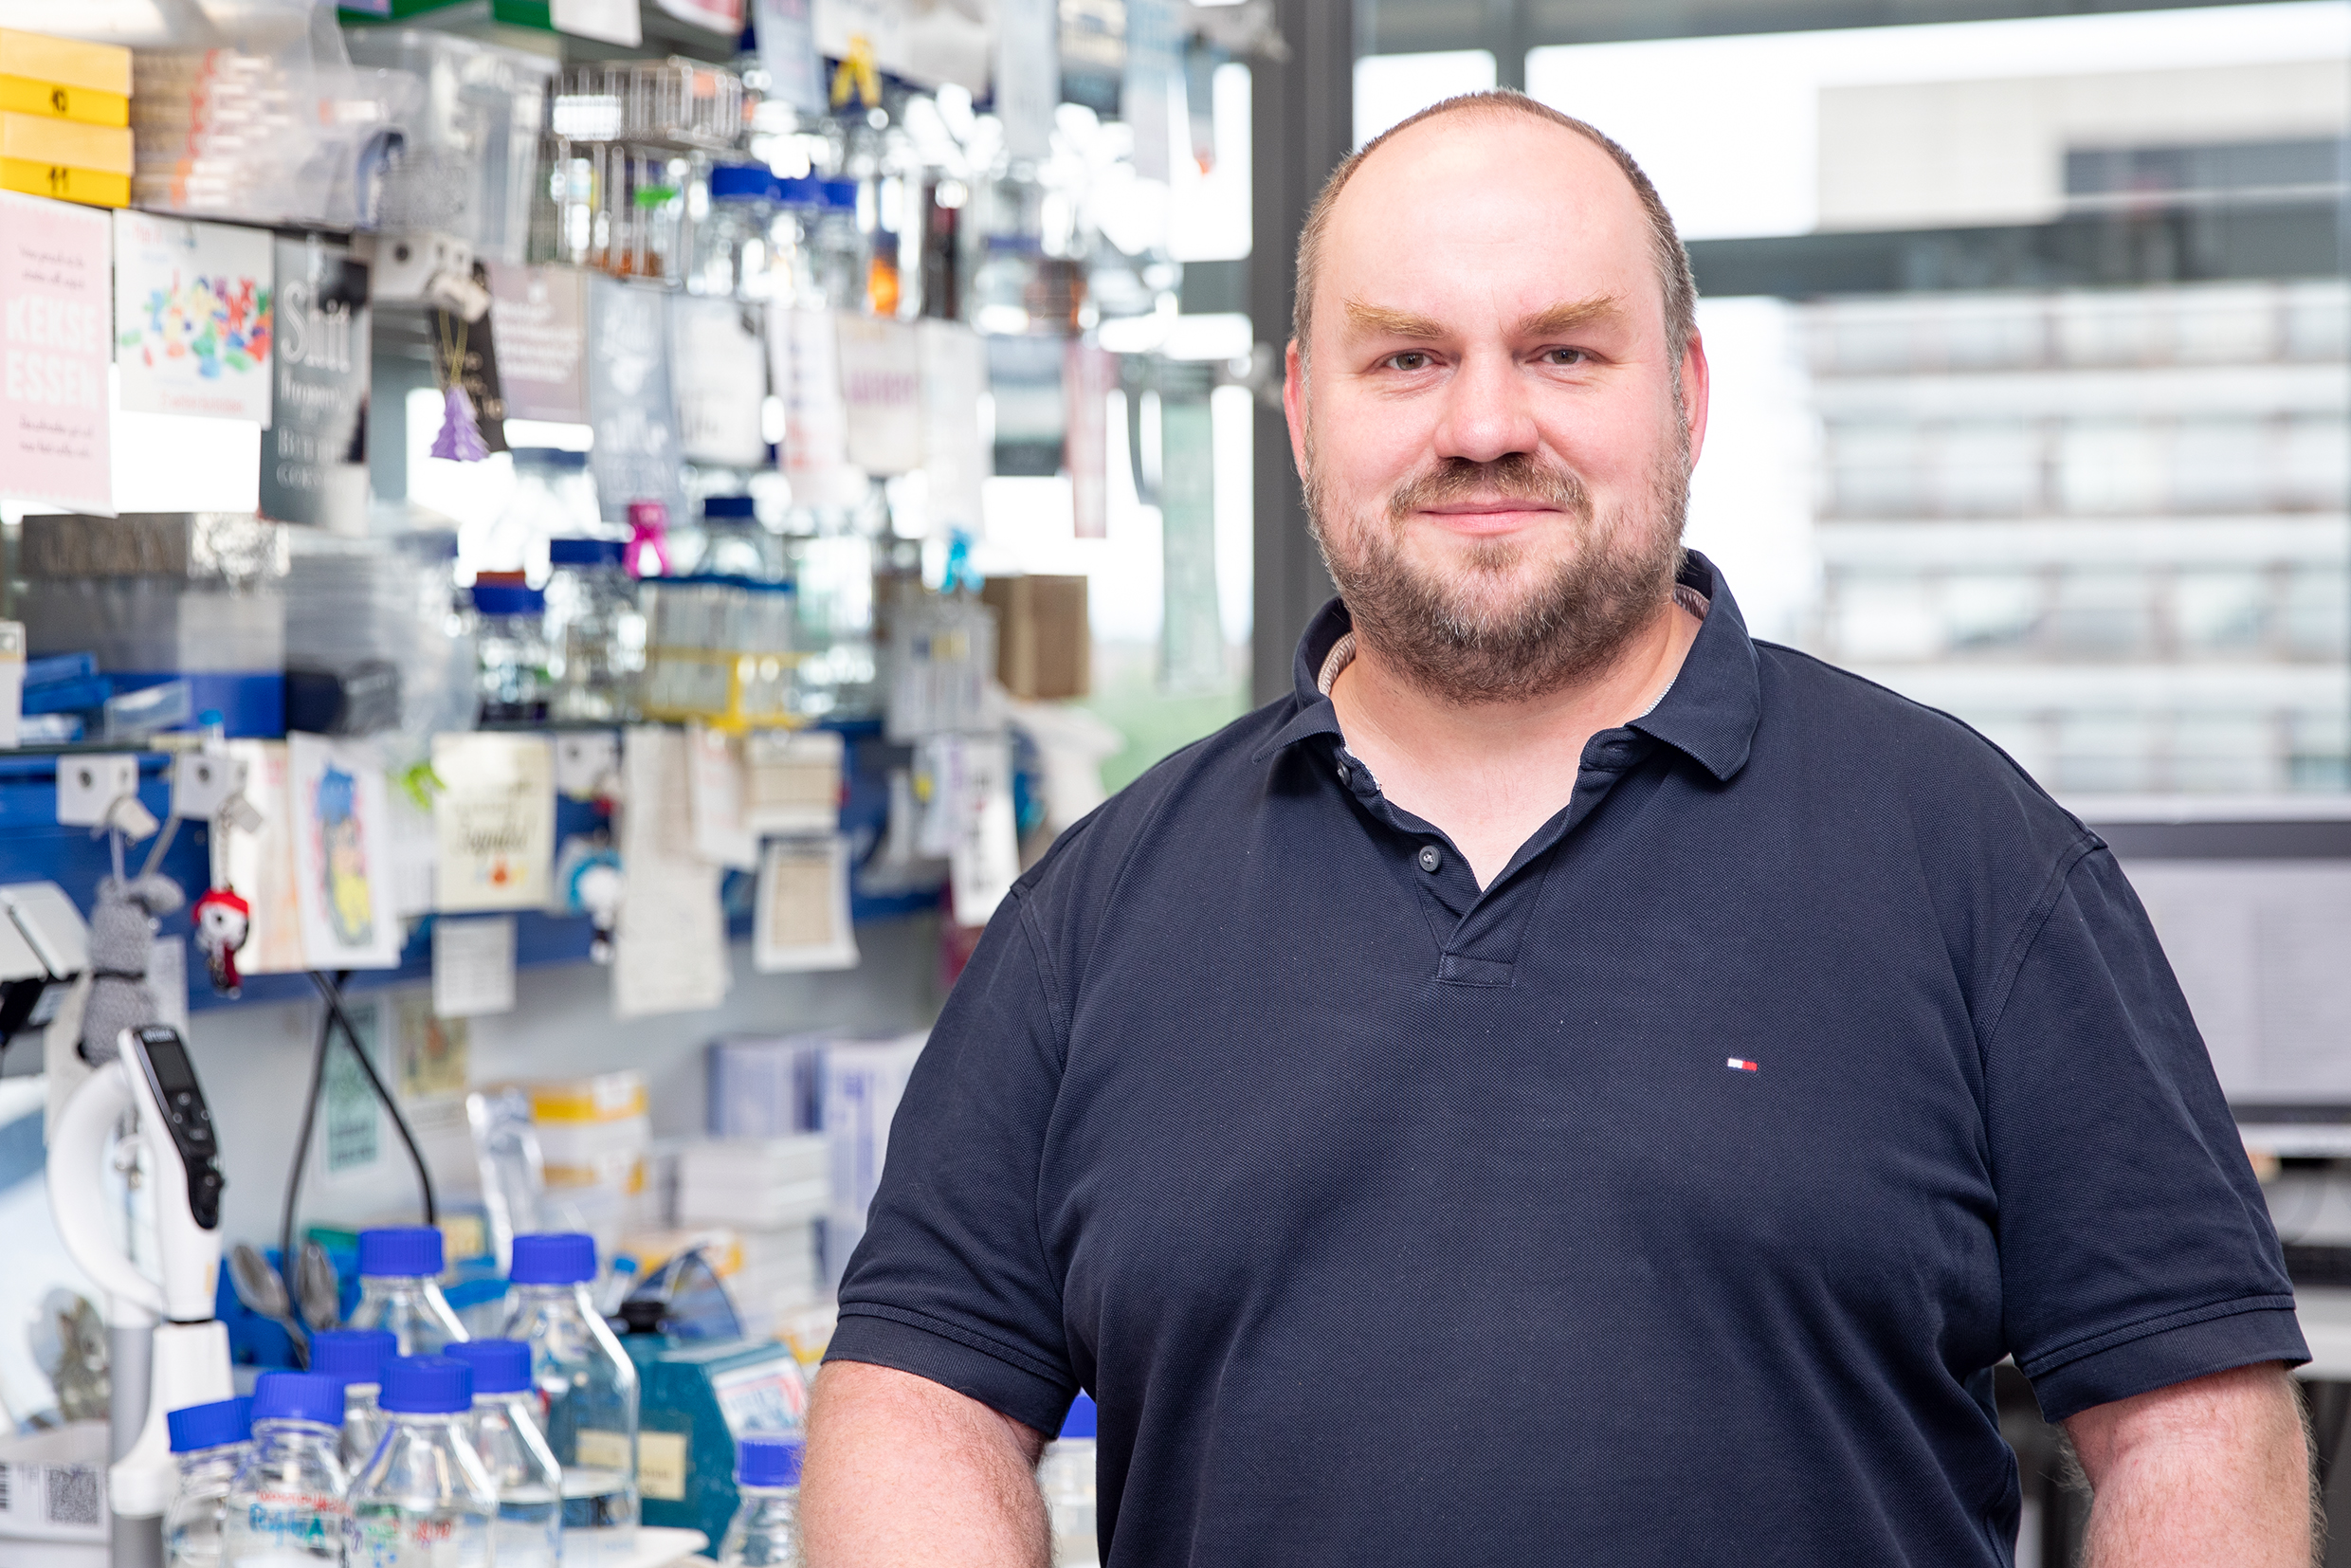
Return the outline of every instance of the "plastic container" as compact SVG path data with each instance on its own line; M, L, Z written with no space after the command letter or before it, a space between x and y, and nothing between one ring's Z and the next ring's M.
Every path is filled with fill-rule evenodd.
M319 1331L312 1336L310 1370L343 1379L345 1401L340 1454L347 1468L355 1470L370 1458L385 1429L379 1404L381 1366L398 1353L395 1334L382 1329L339 1329Z
M521 264L538 166L539 131L557 64L542 56L437 29L361 27L344 33L354 64L412 72L426 83L422 109L404 123L406 144L384 178L380 225L386 232L437 231L466 241L482 258Z
M351 1486L350 1562L371 1568L489 1568L498 1505L495 1483L473 1445L472 1372L465 1362L444 1356L397 1357L385 1367L382 1403L389 1424L382 1443Z
M779 258L775 233L784 215L780 182L765 166L724 164L711 171L708 179L709 211L695 229L693 262L685 280L688 291L717 298L764 301L791 289L791 246L788 240Z
M363 1230L358 1239L361 1295L347 1326L381 1329L393 1333L400 1356L434 1355L450 1342L468 1339L467 1332L439 1289L436 1279L446 1267L441 1231L429 1226Z
M568 538L551 540L545 635L556 657L549 713L558 720L626 721L637 715L637 685L645 666L646 621L639 606L637 581L624 568L625 544L618 539Z
M718 1559L722 1568L793 1568L801 1562L797 1503L805 1446L801 1437L782 1434L748 1434L738 1440L735 1477L740 1501L719 1547Z
M222 1561L226 1504L235 1475L248 1449L250 1401L233 1398L168 1412L167 1426L171 1449L177 1458L179 1477L176 1492L164 1516L163 1534L167 1568L218 1568Z
M493 1533L496 1568L555 1568L562 1555L560 1470L544 1435L538 1392L531 1381L531 1348L515 1340L485 1339L449 1346L450 1358L465 1361L473 1371L473 1443L497 1490L498 1515Z
M519 584L477 582L470 593L475 615L474 632L480 682L479 720L483 723L543 722L550 714L553 657L545 631L546 601L543 592Z
M533 1383L547 1404L547 1438L561 1471L566 1568L626 1562L633 1553L639 1514L636 1468L639 1385L637 1372L591 1299L588 1286L597 1274L593 1238L580 1233L518 1235L513 1246L508 1316L501 1337L530 1345Z
M251 1443L227 1493L222 1539L224 1568L334 1568L342 1563L349 1475L339 1457L339 1433L344 1399L341 1380L320 1373L264 1373L257 1381L251 1408Z
M1074 1402L1058 1438L1044 1449L1037 1475L1048 1507L1052 1535L1052 1561L1056 1568L1092 1568L1100 1562L1097 1522L1097 1408L1093 1399L1081 1392Z

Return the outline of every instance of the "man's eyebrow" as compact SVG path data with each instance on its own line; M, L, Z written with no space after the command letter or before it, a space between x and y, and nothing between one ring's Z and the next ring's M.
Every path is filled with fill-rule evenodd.
M1393 337L1420 340L1437 340L1449 336L1448 329L1434 319L1405 311L1350 299L1344 304L1344 314L1351 327L1358 333L1369 336Z
M1537 337L1570 332L1619 318L1625 313L1622 301L1613 295L1599 295L1577 301L1562 301L1522 318L1516 331L1522 337Z

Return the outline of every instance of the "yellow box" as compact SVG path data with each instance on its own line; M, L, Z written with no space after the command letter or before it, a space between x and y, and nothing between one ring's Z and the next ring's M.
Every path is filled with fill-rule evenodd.
M0 111L22 113L110 127L127 127L129 99L125 95L0 72Z
M131 175L134 172L134 137L129 129L94 125L50 117L0 112L0 159L21 159L33 163Z
M130 205L130 178L127 174L0 156L0 189L104 208L124 208Z
M0 73L128 98L132 91L132 53L128 47L85 42L0 27Z

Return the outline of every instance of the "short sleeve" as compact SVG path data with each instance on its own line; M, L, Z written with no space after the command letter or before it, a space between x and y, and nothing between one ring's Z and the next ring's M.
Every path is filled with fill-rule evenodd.
M2201 1376L2270 1359L2299 1364L2308 1358L2269 1215L2197 1030L2147 917L2111 854L2101 846L2082 854L2066 874L2045 917L2027 937L1985 1046L1987 1126L1996 1191L2006 1341L2050 1419Z
M840 1289L840 1320L826 1358L881 1364L930 1378L1048 1434L1058 1430L1078 1384L1068 1360L1058 1282L1048 1265L1038 1225L1036 1199L1041 1155L1059 1084L1062 1058L1051 995L1018 889L995 914L930 1035L893 1119L880 1187Z

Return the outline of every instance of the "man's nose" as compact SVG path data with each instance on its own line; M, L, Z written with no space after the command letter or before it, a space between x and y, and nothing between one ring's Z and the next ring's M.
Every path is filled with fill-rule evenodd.
M1535 453L1540 439L1525 387L1511 355L1498 353L1466 355L1446 387L1444 413L1435 434L1436 456L1484 464L1494 462L1512 453Z

